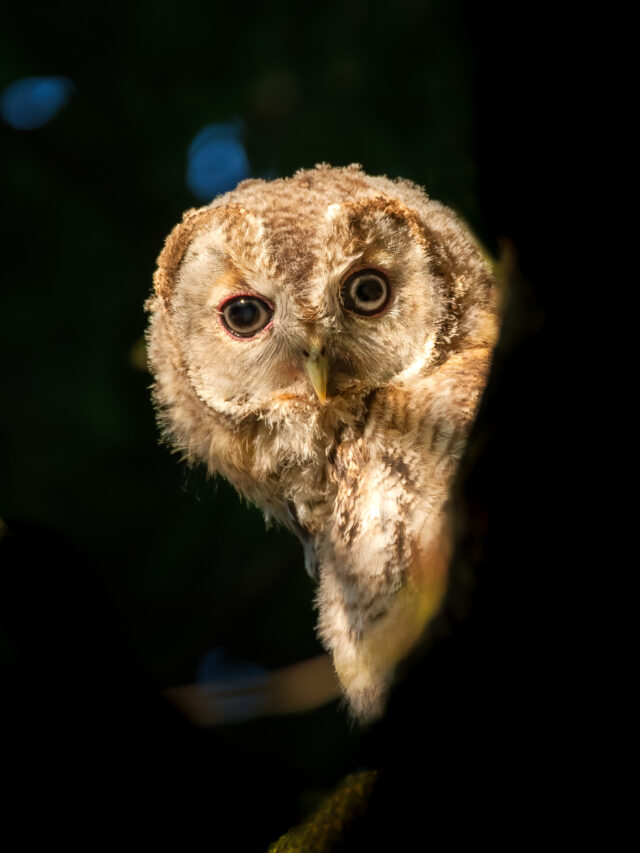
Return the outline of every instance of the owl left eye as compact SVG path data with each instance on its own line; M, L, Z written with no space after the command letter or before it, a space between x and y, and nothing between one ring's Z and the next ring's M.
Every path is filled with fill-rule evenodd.
M391 292L385 276L378 270L369 269L357 271L347 278L342 288L342 301L345 309L362 316L371 316L379 314L385 309L389 301Z
M220 308L221 321L230 333L237 337L252 337L268 325L273 315L273 309L268 303L258 297L250 296L238 296L227 300Z

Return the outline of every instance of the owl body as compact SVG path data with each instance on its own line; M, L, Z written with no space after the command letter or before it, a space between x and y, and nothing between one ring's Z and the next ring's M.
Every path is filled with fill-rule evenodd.
M302 539L307 570L318 579L319 634L330 653L352 709L362 718L379 713L398 658L408 649L441 598L445 580L437 553L449 487L485 382L497 329L491 273L475 243L453 214L411 183L366 175L356 165L339 170L323 165L274 182L246 181L207 207L188 212L167 240L158 261L148 337L149 360L155 376L154 396L163 432L172 445L230 481L239 492Z

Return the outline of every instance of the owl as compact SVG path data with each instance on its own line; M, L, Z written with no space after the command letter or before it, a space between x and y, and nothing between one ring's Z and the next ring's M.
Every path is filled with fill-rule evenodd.
M242 495L301 539L307 572L317 581L318 634L331 656L348 704L357 717L369 720L382 712L397 663L410 649L441 602L446 585L446 550L443 533L449 489L486 381L496 334L496 306L491 269L473 238L453 213L410 181L368 176L357 163L343 169L322 164L286 179L245 181L204 208L189 210L167 238L155 271L147 340L155 406L163 436L183 456L226 478Z

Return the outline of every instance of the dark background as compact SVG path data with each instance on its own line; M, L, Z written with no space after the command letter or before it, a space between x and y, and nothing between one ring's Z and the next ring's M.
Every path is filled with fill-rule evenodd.
M540 216L565 164L562 133L566 85L555 52L560 33L539 7L516 18L508 5L473 6L460 0L326 3L306 10L287 2L259 8L185 0L180 3L112 3L72 12L51 4L13 6L0 36L0 88L30 75L64 75L75 87L63 110L39 130L18 130L0 122L5 241L0 309L2 413L0 440L0 515L3 520L0 642L7 690L5 737L15 766L19 802L74 834L88 815L99 834L130 820L143 833L206 829L213 838L235 833L235 849L260 850L305 814L346 772L395 763L396 779L407 771L398 757L430 744L411 759L431 786L446 771L447 785L472 790L488 767L502 774L503 796L517 799L509 779L532 779L535 752L548 749L557 724L544 715L557 667L549 664L557 631L538 637L536 616L548 598L533 579L541 561L554 576L565 564L546 555L562 479L539 517L556 444L542 413L556 404L558 343L552 339L562 223L546 217L544 259L539 250ZM411 178L460 213L495 257L506 252L511 289L497 368L458 490L458 568L477 573L480 618L454 608L434 652L416 665L394 699L389 718L372 733L353 728L337 702L308 714L200 730L192 728L159 696L162 688L193 681L205 654L223 649L230 666L250 662L272 670L321 653L314 634L313 585L304 573L301 547L281 530L266 531L258 511L243 506L225 482L212 483L160 447L141 352L145 300L162 240L186 208L202 204L185 183L188 145L209 123L235 123L254 176L285 176L323 160L337 166L359 161L369 173ZM402 802L419 811L427 791L420 787ZM397 814L397 790L378 811ZM434 710L432 697L450 697Z

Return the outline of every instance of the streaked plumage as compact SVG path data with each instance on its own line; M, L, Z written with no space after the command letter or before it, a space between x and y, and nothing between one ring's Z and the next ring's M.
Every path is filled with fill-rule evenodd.
M323 165L271 183L252 179L201 209L188 211L169 236L158 260L148 336L149 359L155 376L154 396L164 437L187 457L226 477L240 492L299 536L304 545L307 569L318 578L319 635L332 656L350 705L360 717L378 714L395 665L440 601L444 583L440 535L448 489L485 383L497 329L491 271L467 230L447 208L428 199L420 188L409 182L367 176L356 165L340 170Z

